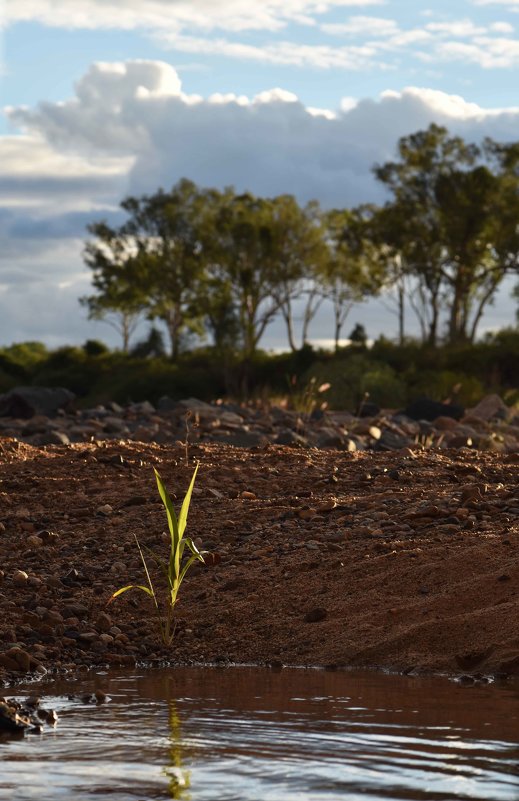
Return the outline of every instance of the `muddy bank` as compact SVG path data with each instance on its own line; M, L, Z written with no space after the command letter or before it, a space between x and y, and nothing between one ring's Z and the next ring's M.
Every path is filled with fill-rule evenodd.
M0 676L93 664L131 664L141 660L266 662L302 665L369 666L462 673L519 674L519 456L462 450L425 451L406 449L390 453L348 452L268 446L254 451L214 444L191 446L186 457L185 447L125 442L35 447L5 437L0 440ZM143 593L128 593L107 607L111 593L124 584L144 581L134 534L147 546L167 550L165 514L153 482L152 467L157 467L178 504L188 485L195 459L201 464L188 524L190 535L214 556L188 574L177 609L178 628L174 646L166 651L158 640L151 602Z

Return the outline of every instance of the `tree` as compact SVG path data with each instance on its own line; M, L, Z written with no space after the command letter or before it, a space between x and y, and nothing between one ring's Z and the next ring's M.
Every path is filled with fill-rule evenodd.
M510 252L517 252L516 222L519 217L519 178L517 174L518 148L500 146L488 139L483 148L465 142L459 137L451 137L446 129L432 124L427 130L400 139L398 146L399 161L375 167L375 174L389 189L394 198L385 206L385 239L393 253L400 253L406 272L415 279L414 307L430 344L436 344L441 311L445 310L447 317L447 337L449 342L473 341L486 305L491 302L511 263Z
M360 323L356 323L349 336L351 342L362 346L366 346L368 337L365 329L364 325Z
M129 213L129 220L124 226L124 234L136 243L138 254L135 263L138 269L135 278L138 289L146 298L147 311L150 319L159 319L165 324L170 340L171 355L174 360L178 358L182 334L186 329L200 333L202 329L202 316L199 310L199 300L206 273L202 244L209 200L213 193L201 191L190 181L183 179L167 193L161 190L152 195L137 198L129 197L121 205Z
M362 206L355 209L345 211L333 210L323 214L327 232L328 256L320 275L320 290L323 296L332 303L334 322L334 344L337 352L343 326L354 304L361 302L378 292L382 284L382 278L373 245L369 238L369 225L372 209L366 206Z
M145 339L138 341L131 351L131 355L138 358L158 358L166 355L163 332L154 326L151 326Z
M228 191L219 198L219 208L214 218L211 238L209 275L215 281L228 288L230 304L235 310L239 341L246 359L250 359L254 354L267 326L280 310L280 299L275 295L280 279L281 265L275 255L275 249L271 201L255 197L249 193L235 195Z
M272 259L278 262L278 276L273 292L286 325L289 346L293 352L307 344L309 327L323 299L319 292L318 280L327 256L325 233L318 204L314 201L301 208L292 195L282 195L272 199ZM298 348L295 337L293 303L300 300L302 307L301 343Z
M145 309L145 299L137 284L136 264L137 250L135 242L123 231L111 228L105 221L89 225L88 231L96 237L94 241L90 241L85 245L84 256L85 263L93 270L93 285L97 294L80 298L80 303L88 309L88 318L107 322L121 334L123 352L128 353L131 335L135 332Z

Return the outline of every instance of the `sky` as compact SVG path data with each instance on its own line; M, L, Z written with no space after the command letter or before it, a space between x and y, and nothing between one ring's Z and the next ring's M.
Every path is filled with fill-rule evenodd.
M263 195L293 193L302 203L315 198L325 207L347 207L363 202L384 202L383 190L372 177L372 165L394 158L397 139L436 122L474 142L488 135L502 142L519 140L519 0L197 0L0 0L1 60L0 177L0 345L36 338L52 347L98 338L119 346L117 335L106 324L89 321L77 298L91 292L90 274L81 260L89 221L116 219L119 202L127 195L149 193L187 177L202 186L233 186ZM362 321L371 337L395 334L396 320L382 303L374 301L353 310L345 328ZM508 282L483 320L482 330L513 324L515 311ZM316 343L331 339L330 312L323 306L310 332ZM264 347L277 349L287 344L281 321L275 321L262 341ZM417 331L409 314L409 332Z

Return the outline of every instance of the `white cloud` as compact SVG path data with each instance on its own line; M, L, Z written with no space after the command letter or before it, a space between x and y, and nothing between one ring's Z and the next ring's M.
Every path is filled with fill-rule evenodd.
M509 7L512 11L513 10L519 9L519 0L472 0L473 4L477 6L498 5L505 7Z
M498 21L491 24L489 27L490 30L497 33L509 34L514 32L514 26L507 22L502 22Z
M4 16L7 24L22 21L37 21L51 27L95 29L99 28L165 30L181 30L189 27L207 31L218 29L230 31L261 30L277 31L289 22L307 25L312 24L314 16L323 14L336 7L364 7L384 5L386 0L226 0L220 3L212 0L126 0L123 4L115 0L33 0L5 0Z
M399 32L398 26L395 20L391 19L367 16L351 16L347 23L334 23L322 24L321 28L324 32L332 35L351 36L362 36L363 39L368 39L391 36Z
M315 198L326 206L345 206L383 199L383 192L370 173L373 165L394 157L397 138L438 122L472 142L488 135L506 141L517 139L519 109L485 109L458 96L422 88L385 92L376 100L345 98L338 110L307 108L291 93L278 88L262 92L254 97L219 95L195 100L183 91L175 71L165 62L139 62L93 65L77 85L76 97L60 103L43 103L33 109L10 109L9 117L23 132L0 138L0 185L11 208L0 208L0 233L3 243L0 259L0 285L7 287L0 297L0 340L31 336L80 340L95 335L80 318L77 297L89 288L80 253L88 222L100 218L116 219L118 202L126 195L153 192L160 186L167 188L185 175L203 187L234 185L238 191L249 190L261 195L293 193L303 202ZM39 331L36 319L28 320L27 303L41 310Z
M447 22L437 22L429 23L425 26L428 31L442 35L462 38L471 37L485 33L485 28L477 25L469 19Z
M447 42L439 44L435 51L437 57L446 60L457 60L477 64L484 69L507 68L517 67L519 63L519 40L500 37L493 38L480 36L473 39L470 43L456 42Z
M224 56L236 59L257 61L263 63L301 67L310 66L324 69L335 68L351 70L356 72L376 66L383 67L378 58L375 62L376 49L369 45L354 45L339 47L333 47L325 45L309 45L291 41L283 41L265 44L260 46L236 42L221 38L210 38L181 35L169 33L158 33L155 37L158 42L165 46L179 51L206 55L210 54Z

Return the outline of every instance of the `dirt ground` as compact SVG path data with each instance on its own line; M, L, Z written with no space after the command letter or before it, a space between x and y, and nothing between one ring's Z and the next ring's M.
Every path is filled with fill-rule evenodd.
M519 674L519 454L502 455L465 450L382 453L355 453L270 446L254 450L207 444L189 448L120 442L36 448L5 437L0 440L0 676L94 664L128 664L165 659L181 663L231 662L281 665L374 666L407 671L444 671L455 674ZM124 584L145 581L133 534L144 544L167 553L166 520L152 472L156 466L179 507L197 459L200 463L187 531L210 554L207 565L194 568L186 578L177 607L178 625L174 646L166 650L160 645L150 599L139 591L130 592L106 606L111 593Z

